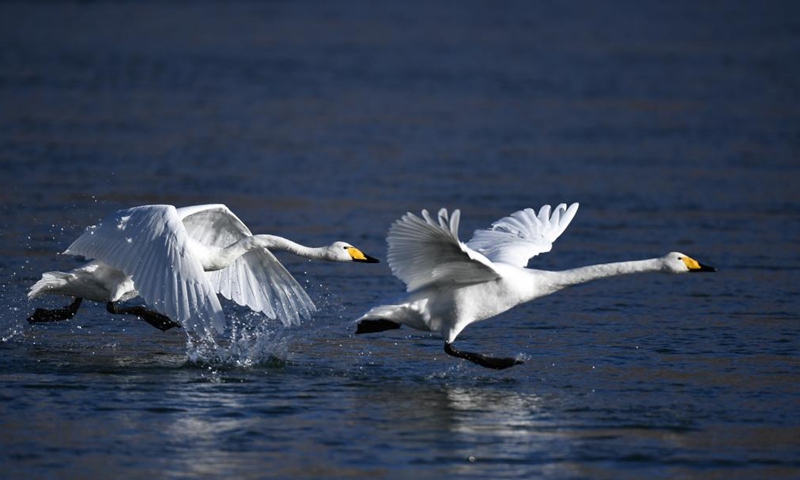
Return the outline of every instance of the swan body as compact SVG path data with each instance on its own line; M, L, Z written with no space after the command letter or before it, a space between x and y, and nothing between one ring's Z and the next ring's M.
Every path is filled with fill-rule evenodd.
M146 205L118 211L85 231L64 253L80 255L93 260L69 272L46 272L27 294L30 300L49 293L110 303L108 309L114 313L135 313L159 328L165 329L180 325L194 329L210 325L219 332L224 330L225 320L217 294L290 325L299 323L301 318L308 318L317 308L302 287L273 255L270 250L285 250L312 260L378 262L344 241L312 249L275 235L254 235L226 206L218 204L178 208L168 205ZM53 315L40 308L28 319L33 322L70 319L77 307L74 302L72 307ZM150 317L142 308L124 309L114 304L139 296L156 311ZM169 318L178 321L170 325Z
M661 257L644 260L601 264L561 271L549 271L526 268L530 257L551 250L553 242L562 234L574 217L579 205L575 202L569 206L561 204L554 210L547 204L537 212L532 209L521 210L494 223L490 229L477 231L468 243L462 243L458 237L460 210L454 210L450 216L446 209L441 209L436 220L424 209L421 218L409 212L391 226L387 241L389 245L388 262L393 273L407 285L407 295L396 303L374 307L358 319L357 333L371 333L406 326L425 331L437 332L445 340L445 352L491 368L506 368L521 362L514 359L489 357L480 354L458 351L451 345L465 328L472 323L496 316L516 306L556 292L566 287L612 276L648 272L681 273L715 270L681 253L673 252Z

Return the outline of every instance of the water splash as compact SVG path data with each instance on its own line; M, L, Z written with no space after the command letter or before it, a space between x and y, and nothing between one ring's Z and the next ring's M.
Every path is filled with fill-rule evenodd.
M6 322L4 320L0 326L0 342L6 342L18 336L23 332L23 328L21 322L16 321ZM9 315L15 318L20 315L20 309L16 307L8 307Z
M187 355L189 363L201 366L247 368L267 364L284 363L289 356L288 338L284 333L284 328L280 323L253 312L228 314L228 327L224 335L213 335L209 332L197 333L187 332Z

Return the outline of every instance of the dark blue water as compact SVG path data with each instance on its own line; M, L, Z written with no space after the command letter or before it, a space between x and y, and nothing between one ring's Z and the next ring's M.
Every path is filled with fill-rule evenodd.
M795 2L575 2L523 2L301 2L37 3L0 5L0 457L4 478L562 478L800 478L800 79L800 10ZM256 232L280 234L312 246L342 239L385 259L385 231L403 212L445 207L462 209L462 238L519 208L581 201L577 218L551 251L530 265L550 269L657 256L676 249L720 269L715 275L649 276L613 279L577 287L523 306L464 331L456 344L465 349L521 357L526 364L498 373L446 356L440 338L406 329L356 338L352 319L403 290L386 265L321 264L280 256L321 308L313 320L288 330L271 321L255 331L239 331L231 345L207 362L189 363L184 333L159 331L134 319L110 315L91 301L69 322L33 326L24 321L36 306L63 306L61 298L27 303L26 290L46 270L74 268L77 260L59 255L88 225L119 208L148 203L225 203ZM225 303L231 324L253 322L253 314Z

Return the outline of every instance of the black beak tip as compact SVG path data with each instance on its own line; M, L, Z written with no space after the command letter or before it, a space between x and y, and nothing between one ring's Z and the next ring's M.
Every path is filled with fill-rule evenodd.
M701 272L716 272L717 270L715 267L706 265L700 264L700 269L696 271Z
M376 258L365 254L365 260L362 260L362 262L367 263L380 263L380 261Z

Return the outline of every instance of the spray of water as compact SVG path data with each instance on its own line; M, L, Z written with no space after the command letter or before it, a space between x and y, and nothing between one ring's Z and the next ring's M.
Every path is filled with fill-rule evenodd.
M223 335L215 334L208 330L187 332L187 355L189 363L201 366L245 368L261 365L285 362L289 355L288 341L284 333L284 328L278 321L272 321L257 313L237 311L228 313L228 327Z

